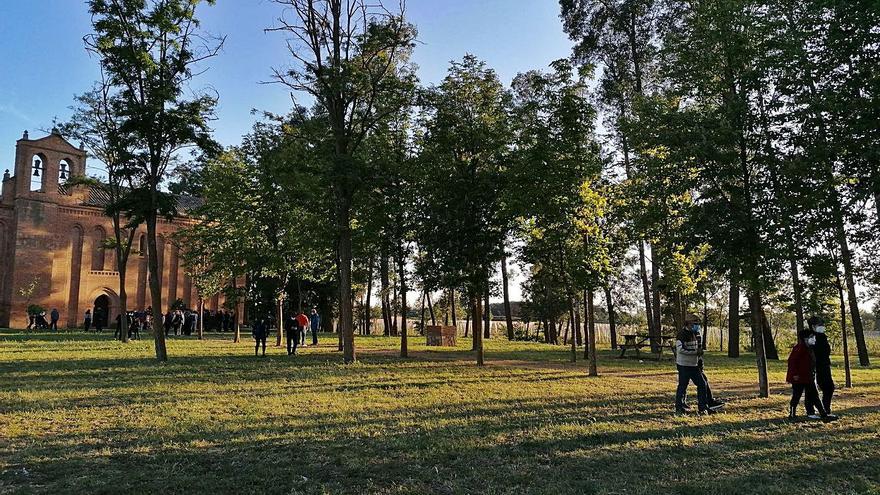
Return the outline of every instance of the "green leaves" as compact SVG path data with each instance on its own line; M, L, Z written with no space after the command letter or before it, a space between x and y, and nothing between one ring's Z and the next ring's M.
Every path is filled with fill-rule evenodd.
M465 287L473 294L481 294L485 288L490 267L500 259L508 223L502 205L502 193L505 181L504 169L511 137L508 119L509 98L494 71L469 54L460 62L453 62L441 85L427 90L423 96L423 113L419 120L422 126L420 145L419 212L422 219L417 230L418 240L424 252L421 259L422 269L429 287Z

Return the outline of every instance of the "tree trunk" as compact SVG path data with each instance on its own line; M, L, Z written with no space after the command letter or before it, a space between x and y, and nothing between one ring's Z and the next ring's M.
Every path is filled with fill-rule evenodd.
M760 397L765 398L769 397L769 387L767 371L767 364L764 343L764 337L762 315L762 301L760 293L756 291L751 293L749 297L751 305L751 326L753 339L755 344L756 362L758 371L759 387Z
M464 333L464 337L466 338L468 337L471 319L473 314L472 309L473 309L472 302L469 301L469 307L465 310L466 321L466 325ZM472 345L472 350L475 350L475 344Z
M203 312L203 300L200 294L199 296L197 305L198 311L198 339L203 340L204 331ZM238 342L238 336L236 335L234 342Z
M837 278L837 285L839 296L840 309L841 327L841 335L843 351L845 375L845 388L852 388L851 371L851 367L848 349L848 340L846 320L846 300L843 289L843 286L838 273Z
M386 337L391 335L391 310L388 297L390 292L389 272L388 259L387 254L383 248L380 254L380 273L381 297L383 324L384 328L383 333Z
M514 332L511 307L509 296L509 284L507 266L507 255L506 251L503 251L501 262L502 288L503 294L503 303L507 328L507 335L509 340L514 340L515 337Z
M366 313L365 318L365 334L370 336L371 332L372 317L371 306L371 298L373 286L373 278L374 258L371 256L369 261L368 278L365 308Z
M719 317L718 321L719 335L719 353L724 351L723 339L724 321L724 316L722 311L719 306Z
M484 326L483 335L485 339L491 338L490 326L491 324L491 311L489 299L490 299L490 294L488 284L484 294L484 315L483 320Z
M456 294L454 289L450 289L451 311L452 326L456 327L456 333L457 331L457 326L456 303Z
M408 357L408 342L407 319L407 303L406 299L407 295L406 274L405 267L405 257L403 253L400 254L398 263L399 267L400 300L401 316L400 334L401 340L400 357L404 358Z
M662 318L660 296L659 286L660 270L660 255L656 246L651 245L651 252L652 256L651 279L652 303L654 323L654 327L651 342L651 348L653 353L659 353L659 337L662 333Z
M426 301L428 306L430 316L432 325L436 325L436 317L432 301L431 302L430 294L429 292L425 292ZM424 325L423 327L423 332L424 330Z
M161 283L159 278L158 267L157 238L156 226L157 218L156 208L152 208L146 215L148 258L149 284L153 317L154 346L157 360L162 361L167 361L167 352L163 324L162 325ZM154 198L153 205L157 202Z
M616 317L612 294L609 285L604 288L609 320L609 327L612 351L618 349L617 342Z
M766 358L769 360L779 360L778 352L775 341L769 321L765 312L762 307L761 311L764 345Z
M839 198L835 198L834 203L832 207L835 218L835 228L837 243L839 247L844 270L844 275L854 336L855 336L860 365L866 367L870 365L870 361L866 343L863 325L859 308L857 294L855 286L851 252L849 248L845 230L843 216L839 202Z
M791 237L789 235L787 238L788 243L789 267L793 291L793 300L796 318L796 330L798 334L805 329L803 305L801 291L802 291L797 260L796 255Z
M395 307L393 304L391 307L391 336L398 336L398 324L397 320L398 314L398 310L400 309L399 304ZM395 280L392 284L392 296L391 300L396 303L398 300L399 293L398 289L399 285L399 281Z
M129 338L127 308L127 292L125 287L126 269L123 262L120 261L117 268L120 281L119 291L120 313L120 340L124 343L129 343ZM117 253L117 261L119 257Z
M351 298L351 212L350 201L347 197L341 200L337 199L338 216L336 220L339 233L337 252L339 253L339 327L342 338L342 360L347 364L355 362L357 355L354 346L354 328L352 327Z
M283 328L283 297L279 296L277 298L277 315L276 322L277 328L276 347L282 347L284 329Z
M588 376L598 376L597 365L596 335L595 328L594 294L592 289L588 289L584 294L587 317L587 331L586 346L588 349Z
M646 318L648 326L648 332L652 335L656 334L653 307L651 303L651 288L648 279L646 264L646 258L644 242L640 240L638 244L640 268L639 274L642 284Z
M478 292L471 290L471 301L473 301L474 315L473 313L474 327L473 335L474 349L476 352L476 361L478 366L484 366L484 356L482 335L477 326L479 321L481 321L481 296Z
M240 332L241 321L243 314L240 309L244 308L242 303L241 303L237 289L237 278L233 276L232 281L233 292L235 299L235 304L233 313L234 343L239 343L241 339ZM204 327L203 316L203 300L200 293L199 295L199 313L198 317L199 325L199 330L202 334ZM246 280L246 286L247 284L247 277Z
M421 299L420 322L420 326L424 334L426 319L426 308L425 306L426 294L424 291Z
M572 338L570 343L571 351L571 360L573 363L577 361L577 340L574 336L579 333L579 329L575 316L576 312L573 297L569 296L569 319L573 331ZM568 331L566 328L566 335Z
M563 346L568 344L569 340L569 334L571 323L572 320L570 316L569 317L566 321L565 329L563 335ZM574 340L572 337L572 342L574 342Z
M730 273L729 304L728 343L728 357L737 359L740 355L740 330L739 305L740 301L739 276L739 269L733 266Z
M709 323L708 306L707 295L704 290L703 297L703 305L702 326L703 328L702 349L706 351L708 343L709 327Z

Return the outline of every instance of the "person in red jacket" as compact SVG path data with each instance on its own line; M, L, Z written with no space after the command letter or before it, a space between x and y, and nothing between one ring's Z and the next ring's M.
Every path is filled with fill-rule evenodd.
M309 318L303 312L299 312L296 317L296 324L299 329L299 333L298 335L301 340L300 344L305 347L305 334L306 330L309 326L310 322Z
M837 419L835 415L828 414L819 398L819 395L815 380L815 359L811 348L811 342L815 344L815 337L810 330L804 330L798 334L798 341L792 350L788 359L788 368L786 381L792 385L792 395L790 403L789 418L795 419L798 406L802 395L806 394L805 401L808 410L812 405L820 415L808 414L808 419L822 419L826 421L832 421Z

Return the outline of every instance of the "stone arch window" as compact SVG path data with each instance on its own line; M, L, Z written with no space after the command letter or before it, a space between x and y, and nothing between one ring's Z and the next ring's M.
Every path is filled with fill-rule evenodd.
M92 245L93 245L91 265L91 270L97 271L101 271L105 269L105 251L103 247L103 243L107 237L106 232L101 226L96 226L93 232L93 240Z
M40 154L37 154L32 157L31 164L30 191L35 192L44 192L45 179L46 175L46 168L47 162L44 156Z

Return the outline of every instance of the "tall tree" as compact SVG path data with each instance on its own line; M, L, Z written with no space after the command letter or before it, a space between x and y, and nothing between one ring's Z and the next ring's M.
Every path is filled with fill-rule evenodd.
M330 179L334 198L333 222L336 229L339 299L339 328L342 339L344 362L349 363L356 361L352 306L352 226L354 202L364 176L364 166L357 154L366 137L383 121L410 104L414 81L413 71L407 61L416 36L415 28L405 20L403 8L391 12L381 1L367 2L360 0L274 0L284 8L276 26L268 30L287 34L291 67L274 69L274 80L289 87L293 92L311 96L326 113L329 124L332 147Z
M218 53L223 44L223 38L214 38L201 31L196 13L200 0L89 0L89 8L95 33L85 37L87 49L98 55L107 80L118 96L116 108L120 132L127 135L136 145L131 157L144 183L143 219L146 226L150 293L154 313L162 310L161 282L158 268L157 227L163 200L162 185L175 159L185 149L217 150L210 136L209 122L217 101L216 95L205 93L185 94L190 90L196 68ZM161 318L153 318L156 358L161 361L168 360Z
M452 63L447 75L439 86L428 89L424 94L421 136L419 140L420 150L422 202L419 217L424 219L416 229L422 250L423 277L429 287L461 287L475 309L473 315L473 336L478 365L483 365L482 333L479 329L483 308L482 297L488 286L487 272L501 258L504 235L508 222L501 207L505 164L510 142L510 131L508 121L509 96L498 79L496 73L472 55L466 55L462 61Z
M120 309L120 340L128 343L127 294L126 287L127 265L138 228L143 221L142 212L138 206L144 198L140 169L132 165L132 157L136 149L130 135L120 131L121 123L118 97L105 77L91 91L77 97L70 121L61 126L62 133L82 142L92 155L105 165L106 178L90 177L70 177L66 185L70 187L77 185L98 189L103 192L108 201L103 210L111 220L113 228L113 238L109 244L114 250L119 283L118 290Z
M573 55L576 61L588 66L601 66L599 82L599 100L607 116L607 127L614 130L617 143L614 152L621 160L627 179L636 179L641 172L632 163L632 140L623 125L632 112L632 105L645 96L656 83L656 65L659 35L658 22L661 2L654 0L615 0L601 1L559 0L564 30L575 43ZM649 332L656 337L661 332L659 288L659 256L653 252L652 273L652 284L648 280L645 245L646 235L636 236L639 255L639 271Z

